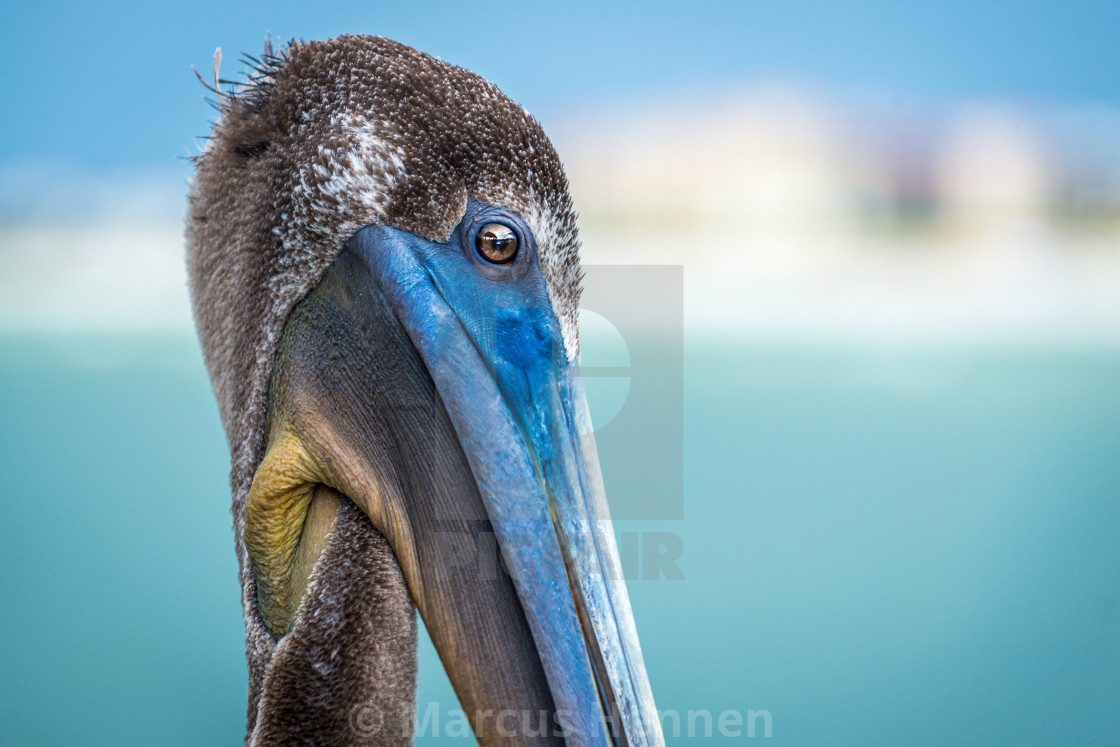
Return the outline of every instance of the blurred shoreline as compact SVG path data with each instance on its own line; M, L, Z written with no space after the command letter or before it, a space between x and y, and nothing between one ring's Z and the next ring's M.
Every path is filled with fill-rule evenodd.
M683 266L685 334L751 339L883 344L936 343L1120 345L1120 108L1032 105L986 101L918 105L834 95L796 86L774 84L717 94L655 97L605 107L589 102L547 118L546 125L566 164L580 218L585 265L671 264ZM134 173L94 179L27 164L0 172L0 334L83 333L188 334L192 326L185 280L181 215L185 207L185 162L172 174Z

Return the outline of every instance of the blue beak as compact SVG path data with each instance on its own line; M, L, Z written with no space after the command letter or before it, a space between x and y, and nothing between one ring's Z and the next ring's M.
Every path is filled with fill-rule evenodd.
M585 745L662 745L663 741L615 545L587 406L576 363L566 351L530 233L517 215L471 201L462 221L447 243L433 242L387 226L363 227L346 246L364 262L427 368L465 454L532 635L567 743ZM469 251L471 227L495 219L516 227L523 239L522 255L509 266L489 265Z

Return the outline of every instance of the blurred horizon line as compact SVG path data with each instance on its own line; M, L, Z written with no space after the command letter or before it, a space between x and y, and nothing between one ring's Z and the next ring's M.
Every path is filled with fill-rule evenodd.
M676 264L686 266L686 324L693 329L734 331L756 337L885 340L1054 340L1120 343L1120 106L1042 105L990 98L918 103L853 96L802 85L770 83L672 96L650 95L604 105L594 99L548 116L545 125L567 169L583 239L585 264ZM183 260L183 223L189 162L179 171L131 168L101 175L67 172L64 166L29 163L0 165L0 329L186 329L191 325Z

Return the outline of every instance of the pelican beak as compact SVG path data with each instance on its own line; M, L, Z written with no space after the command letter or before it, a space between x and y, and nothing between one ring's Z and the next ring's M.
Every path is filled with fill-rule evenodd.
M343 496L359 506L392 546L414 600L466 713L482 744L563 743L583 745L649 745L663 742L614 542L588 411L576 364L568 358L531 240L512 267L488 267L464 248L464 233L496 210L472 201L448 243L433 242L393 228L369 225L351 237L321 282L291 314L280 342L270 389L268 447L249 496L245 533L265 625L278 638L298 624L298 608L319 550L329 539L329 519Z

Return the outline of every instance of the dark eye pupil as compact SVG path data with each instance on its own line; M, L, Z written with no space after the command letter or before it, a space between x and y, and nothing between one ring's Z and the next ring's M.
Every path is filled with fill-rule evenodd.
M519 244L517 234L509 227L501 224L491 223L480 228L475 237L475 246L480 256L487 261L496 264L503 264L512 261L518 252Z

